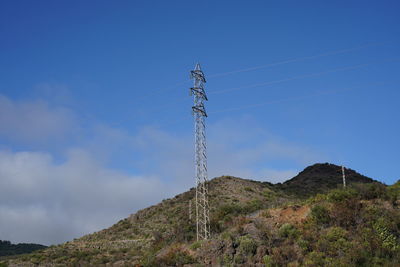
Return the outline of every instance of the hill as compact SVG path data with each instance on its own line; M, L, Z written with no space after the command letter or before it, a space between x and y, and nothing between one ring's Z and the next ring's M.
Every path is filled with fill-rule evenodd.
M17 255L20 254L30 253L34 251L46 248L46 246L37 244L29 244L25 243L13 244L9 241L5 241L0 240L0 257L3 256Z
M283 183L280 187L284 191L289 194L293 194L297 197L308 197L320 193L326 192L331 189L333 189L342 184L342 167L337 165L326 163L321 164L315 164L306 168L295 177ZM378 182L374 180L358 173L351 169L347 168L345 169L346 181L348 183L367 183Z
M344 190L342 186L340 167L332 164L317 164L307 168L295 177L282 184L274 184L249 180L228 176L218 177L209 182L209 198L211 209L211 221L212 239L205 241L195 242L195 222L189 219L189 203L194 197L194 189L140 211L117 223L109 228L57 246L53 246L39 252L8 261L9 266L29 266L33 264L48 266L196 266L210 265L219 266L362 266L380 265L393 266L400 261L400 213L399 208L400 182L390 187L347 169L348 185Z

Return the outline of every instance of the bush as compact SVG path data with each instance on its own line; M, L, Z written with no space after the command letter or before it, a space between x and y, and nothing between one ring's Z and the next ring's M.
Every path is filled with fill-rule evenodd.
M331 190L327 195L327 200L331 202L338 202L346 200L353 198L357 196L357 191L353 189L349 188L345 188L347 189L339 189Z
M396 201L400 199L400 180L394 184L390 186L387 188L387 192L388 196L392 203L396 203Z
M289 223L285 223L279 228L279 232L278 232L280 237L285 238L291 238L296 239L299 234L298 230L293 225Z
M349 199L349 200L338 202L334 204L331 208L330 214L331 220L331 224L342 227L346 229L357 227L361 221L362 215L362 204L359 200L353 199Z
M306 255L304 262L304 266L325 266L325 260L324 262L325 256L323 253L314 251Z
M348 252L351 247L351 243L346 239L348 239L347 235L348 235L347 231L340 227L332 227L327 230L326 234L320 237L317 243L317 247L319 251L324 253L326 256L330 256L334 258L340 257Z
M249 187L245 187L244 190L250 192L254 192L254 190L253 189Z
M387 249L391 251L395 251L400 250L400 243L397 239L397 237L388 229L390 229L388 225L383 218L379 218L377 222L374 223L373 227L381 239L383 248Z
M340 227L330 227L326 235L327 240L334 242L340 239L347 239L347 231L344 229Z
M166 254L159 258L157 256L156 261L156 266L181 266L187 264L192 264L196 262L194 258L185 251L179 246L175 246L171 248L170 248L168 252Z
M257 247L256 241L247 236L242 236L239 240L239 250L245 255L254 255L256 251Z
M367 200L379 198L384 199L389 199L389 196L385 185L378 183L370 183L366 184L355 184L354 186L357 190L359 194L362 199L367 199Z
M210 224L211 228L214 232L219 233L223 232L226 228L228 224L232 223L232 219L236 216L243 214L248 214L261 209L263 206L263 201L255 199L243 204L237 204L235 203L222 205L212 214Z
M319 205L315 205L311 210L311 216L316 223L320 225L325 225L329 223L330 219L329 212L327 208L323 206Z
M192 245L191 243L190 249L195 250L201 247L201 242L199 241L194 242Z
M298 261L299 255L296 249L291 245L287 244L282 246L273 248L272 251L271 256L273 264L273 266L290 266L290 265L294 266L298 266L299 265L295 262Z
M262 201L258 199L255 199L248 202L243 206L242 211L242 212L246 214L254 212L261 209L263 207L263 203Z
M263 262L265 266L266 267L271 267L273 266L273 262L271 256L267 255L266 254L263 258Z
M265 196L266 201L271 201L275 199L276 197L276 193L273 191L269 190L265 190L263 193L264 198Z
M310 250L310 242L304 239L300 238L297 242L297 245L301 248L303 252L306 252Z
M327 196L328 195L319 193L314 196L309 197L306 201L305 203L310 205L321 202L327 199Z
M225 218L229 215L237 215L241 213L242 212L242 208L240 205L236 204L227 204L220 206L216 212L214 217L218 220L222 220Z

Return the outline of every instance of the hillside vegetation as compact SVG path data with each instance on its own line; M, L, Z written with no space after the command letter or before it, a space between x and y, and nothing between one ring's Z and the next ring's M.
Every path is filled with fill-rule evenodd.
M317 164L307 168L292 179L282 184L275 184L248 180L227 176L216 178L209 182L209 198L211 209L211 221L212 239L205 241L195 241L195 221L189 219L189 201L194 198L194 189L140 211L106 229L60 245L50 247L42 251L3 261L11 266L162 266L296 266L397 266L400 261L400 181L390 187L347 169L346 174L348 186L343 189L340 167L332 164Z
M13 244L9 241L4 240L0 240L0 256L5 256L23 254L46 248L46 246L38 244L27 244L25 243Z

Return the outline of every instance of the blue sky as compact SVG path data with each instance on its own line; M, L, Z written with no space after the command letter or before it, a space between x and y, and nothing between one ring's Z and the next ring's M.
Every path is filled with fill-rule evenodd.
M399 117L400 24L399 1L276 1L104 1L1 1L0 6L0 178L0 238L21 242L58 243L107 226L133 212L193 186L193 120L190 113L192 101L188 93L190 85L189 72L199 61L207 78L206 89L209 97L207 126L210 177L227 174L253 179L280 182L291 177L308 165L318 162L342 164L388 184L398 181ZM21 220L30 222L31 228L22 230Z

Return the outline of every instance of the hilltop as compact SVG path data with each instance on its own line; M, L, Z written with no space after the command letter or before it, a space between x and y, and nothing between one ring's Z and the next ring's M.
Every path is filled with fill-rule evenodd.
M388 186L346 168L347 187L343 190L341 170L340 166L326 163L309 166L293 178L281 184L255 181L229 176L214 178L208 183L211 212L211 224L212 238L207 241L195 242L195 221L189 219L189 203L194 197L195 192L193 188L188 191L137 212L124 219L107 229L87 235L66 243L8 261L11 266L29 266L35 264L46 266L176 266L218 265L229 266L321 266L325 265L338 266L380 265L392 266L400 260L400 214L399 207L400 183Z
M286 181L281 185L276 185L287 193L292 194L298 197L308 197L320 193L324 193L331 189L333 189L342 184L342 171L341 166L327 163L315 164L306 168L296 176L291 179ZM378 182L351 169L345 168L346 181L350 184L355 183L367 183Z

